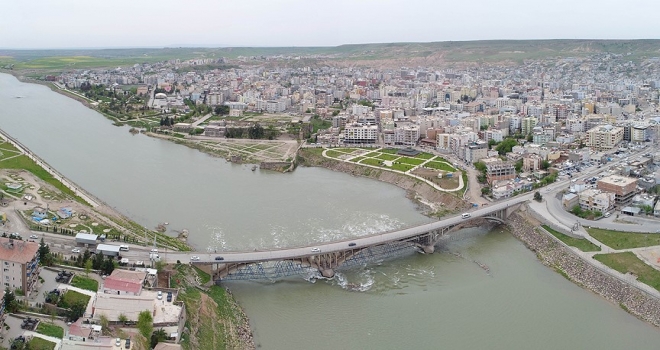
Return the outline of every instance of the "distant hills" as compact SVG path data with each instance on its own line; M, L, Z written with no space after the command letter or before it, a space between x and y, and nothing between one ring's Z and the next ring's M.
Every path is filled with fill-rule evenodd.
M195 58L217 58L224 57L232 59L240 57L282 56L303 57L327 61L352 61L366 63L370 61L403 61L413 59L411 63L421 64L484 63L520 63L528 59L579 57L601 53L623 54L633 61L647 58L660 56L660 40L653 39L635 40L600 40L578 39L576 40L505 40L483 41L460 41L417 43L356 44L331 47L237 47L215 48L193 48L189 47L171 48L88 49L70 50L0 50L0 66L14 64L16 69L53 70L130 65L135 63L154 62L177 58L184 60Z

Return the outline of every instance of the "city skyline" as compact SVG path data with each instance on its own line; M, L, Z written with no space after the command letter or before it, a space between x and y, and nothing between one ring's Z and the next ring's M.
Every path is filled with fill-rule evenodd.
M345 0L336 1L324 7L312 7L300 0L289 0L274 2L251 0L223 7L216 2L205 0L184 6L172 0L131 2L120 0L109 3L90 3L77 0L65 0L55 3L42 3L37 6L25 2L10 4L0 25L0 48L11 49L121 48L130 47L227 47L332 46L367 43L494 40L573 39L651 39L660 37L660 28L654 25L653 14L660 10L659 4L641 0L630 2L624 11L613 11L619 4L612 1L600 2L570 2L566 0L523 6L510 0L495 3L483 1L472 3L469 8L420 0L403 2L394 0L350 2Z

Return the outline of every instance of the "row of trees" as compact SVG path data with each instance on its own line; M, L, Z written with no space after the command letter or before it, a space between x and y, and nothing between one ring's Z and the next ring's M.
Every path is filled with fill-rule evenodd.
M268 126L268 128L263 128L258 122L256 124L250 127L246 128L234 127L230 127L225 130L225 137L230 138L241 138L260 139L264 139L273 140L279 136L279 131L272 126Z

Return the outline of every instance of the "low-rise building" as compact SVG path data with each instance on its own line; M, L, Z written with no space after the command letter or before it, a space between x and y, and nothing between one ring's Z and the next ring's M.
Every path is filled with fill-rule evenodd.
M597 189L586 189L578 194L579 198L579 204L581 209L585 210L594 211L598 211L604 214L608 211L614 208L615 200L615 194L610 192L604 192Z
M134 271L115 269L110 276L106 277L103 284L102 290L104 294L127 295L140 295L147 273L143 271Z
M487 173L486 171L487 182L492 185L496 181L513 179L516 175L515 166L513 162L507 161L503 161L497 158L487 158L482 160L486 165Z

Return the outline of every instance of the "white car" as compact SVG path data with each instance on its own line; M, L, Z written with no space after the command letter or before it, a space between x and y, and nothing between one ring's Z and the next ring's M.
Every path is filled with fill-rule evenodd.
M79 253L81 252L80 249L76 248L74 248L73 250L72 248L72 253Z
M150 252L154 253L158 253L158 249L155 248L150 250L152 251Z
M157 298L158 300L162 300L162 291L158 291Z
M312 247L311 252L320 252L322 251L318 248L313 248Z
M36 239L39 237L36 235L30 235L29 238L32 239Z
M191 258L189 258L193 261L197 261L201 259L200 258L199 256L191 256Z
M119 346L117 347L121 346L121 338L116 338L115 346Z

